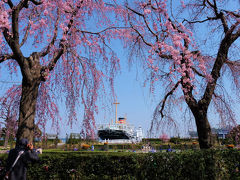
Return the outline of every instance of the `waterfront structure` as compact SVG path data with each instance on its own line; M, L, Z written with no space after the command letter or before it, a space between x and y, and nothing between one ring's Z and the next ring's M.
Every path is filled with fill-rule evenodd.
M216 136L220 139L225 139L227 134L230 132L230 128L212 128L211 131L212 129L212 134L218 135ZM189 131L189 134L190 138L194 138L192 139L198 138L198 134L197 131Z
M98 136L101 142L102 141L106 141L109 143L129 143L138 142L142 140L143 136L142 128L141 127L136 130L134 126L131 124L127 123L127 119L125 116L124 118L122 117L117 118L117 106L119 104L116 100L116 102L112 104L116 104L115 109L115 122L108 123L104 124L99 124L98 127Z

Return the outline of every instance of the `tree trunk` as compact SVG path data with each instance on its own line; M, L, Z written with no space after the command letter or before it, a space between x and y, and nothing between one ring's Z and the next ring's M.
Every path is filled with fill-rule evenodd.
M23 78L22 87L22 91L20 105L20 110L17 135L17 141L23 138L26 138L30 141L28 142L33 142L34 132L34 128L35 126L34 121L38 92L39 87L40 83L37 81L30 83L23 82L27 80L24 80Z
M201 111L201 110L197 112L192 113L194 114L194 115L197 128L199 144L200 145L200 149L208 149L212 147L213 145L211 128L207 117L207 112Z
M4 142L4 148L7 148L8 144L9 136L10 134L8 130L6 129L5 137Z
M17 139L17 143L20 139L25 138L29 140L29 142L33 142L34 138L34 132L35 126L34 122L36 107L37 100L39 87L41 80L41 66L39 63L39 57L33 55L29 57L31 58L25 59L26 60L21 69L23 75L22 84L22 91L20 103L20 110L18 124Z

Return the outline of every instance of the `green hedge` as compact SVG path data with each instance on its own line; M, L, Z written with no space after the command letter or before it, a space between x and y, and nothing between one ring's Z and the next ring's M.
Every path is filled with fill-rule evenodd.
M144 144L108 144L108 149L113 150L119 151L123 150L140 150ZM180 150L198 149L199 149L199 145L187 144L175 144L170 143L169 142L171 149ZM152 147L157 150L164 150L169 149L169 145L167 144L152 144ZM94 148L96 150L100 150L98 151L104 150L104 146L105 145L101 144L96 145L95 143Z
M41 155L39 162L30 166L28 170L28 180L38 179L39 180L55 180L60 179L64 180L79 179L122 179L126 180L128 179L135 180L144 179L148 180L169 179L199 180L212 179L210 180L219 179L240 179L239 165L240 159L240 152L236 150L199 150L195 151L189 150L191 151L185 151L178 153L173 152L169 153L127 153L105 152L60 152L58 151L46 152ZM4 161L6 159L6 155L1 155L0 158Z
M172 137L169 139L169 142L176 143L182 143L191 142L197 140L197 139L188 138ZM159 144L160 144L164 143L162 139L158 138L143 138L142 141L144 143Z

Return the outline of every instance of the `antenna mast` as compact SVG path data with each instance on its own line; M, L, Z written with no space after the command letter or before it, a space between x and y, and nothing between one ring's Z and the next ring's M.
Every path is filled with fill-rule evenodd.
M116 98L116 102L112 103L115 104L115 123L117 123L117 105L121 103L117 102L117 100Z

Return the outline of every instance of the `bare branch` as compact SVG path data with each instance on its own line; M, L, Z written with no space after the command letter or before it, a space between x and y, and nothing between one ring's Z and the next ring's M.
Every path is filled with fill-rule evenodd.
M128 13L128 17L131 28L135 31L142 40L146 45L151 47L152 45L152 44L147 42L144 38L142 34L135 28L134 27L130 19L130 17ZM133 11L134 11L134 10L133 9Z
M12 35L10 35L9 29L5 28L3 33L6 40L13 52L16 56L23 57L22 50L21 52L19 41L19 14L21 10L28 2L28 0L22 0L18 5L12 8ZM22 58L17 58L17 59L20 65L23 62L20 62ZM8 2L11 4L11 1Z
M153 31L148 24L148 23L145 16L143 15L145 14L142 14L134 10L129 7L126 8L128 9L134 13L142 17L149 32L156 38L156 42L160 41L159 40L159 38L157 34L153 32ZM146 41L144 37L133 25L130 19L130 17L128 13L128 17L131 28L138 34L138 38L139 37L142 39L143 43L150 47L152 47L152 44ZM159 49L154 51L158 54L159 57L166 59L172 59L172 56L170 55L164 54L160 54L161 50L162 49L158 48ZM152 7L155 11L157 9L153 7L151 3L151 1L149 1L147 5L147 6L151 5L151 9ZM177 28L173 25L176 30ZM168 20L172 22L170 19ZM179 28L178 31L180 31Z
M216 8L215 7L209 0L207 0L203 2L205 2L207 1L207 2L212 8Z
M220 14L219 14L222 22L223 28L224 26L224 31L225 33L229 30L228 25L226 19L224 15L224 13L220 12Z
M164 117L163 111L165 106L165 104L167 100L168 97L173 94L173 93L177 88L179 85L181 81L178 81L175 85L164 97L162 101L159 105L159 107L161 103L161 109L159 110L155 109L158 111L153 114L160 113L162 118Z
M232 35L232 41L235 41L240 35L240 27L236 33ZM239 22L235 23L237 24L236 27L239 23Z
M142 34L135 28L133 26L131 22L130 23L130 24L133 30L140 36L142 40L146 45L151 47L152 45L152 44L147 42L144 38Z
M142 41L148 46L152 46L150 42L149 44L144 38L142 34L135 28L134 27L130 19L129 13L128 15L129 22L131 26L131 27L139 36L140 38L141 36ZM146 20L144 16L144 15L134 10L129 7L127 7L127 9L140 16L143 17L143 18L145 22L145 24L147 24Z
M202 20L190 21L186 19L183 20L184 23L185 21L189 23L189 24L198 23L203 23L210 20L216 20L220 18L214 17L207 17L207 19Z
M172 55L162 54L158 54L159 56L160 57L164 59L172 59ZM158 53L157 50L156 52Z
M240 14L236 14L235 12L224 10L224 12L225 12L236 17L236 18L240 18Z
M194 72L198 75L202 77L205 77L205 75L204 75L197 70L196 68L192 67L191 67Z
M6 26L3 30L3 34L6 41L11 48L12 41L12 38L10 34L9 29L7 29Z
M229 28L228 29L228 25L225 17L223 12L218 13L218 8L217 7L216 0L214 0L214 6L212 6L214 10L216 17L221 19L225 34L227 32ZM208 0L209 4L210 4L210 3Z
M84 34L84 33L89 34L98 35L109 30L114 29L128 29L132 27L122 27L112 26L107 28L106 28L98 32L94 32L82 30L77 30L77 32L80 32Z
M12 26L13 40L16 42L13 42L19 45L19 31L18 27L19 29L18 22L18 18L20 10L18 8L14 8L12 12Z
M42 3L42 1L30 0L34 5L41 5Z
M134 10L129 7L126 8L128 9L134 13L140 16L144 19L145 24L150 32L155 36L157 41L158 41L158 37L156 33L153 32L153 31L148 24L145 16L143 15L145 14L142 14ZM151 1L148 1L150 2L146 5L151 5L151 9L152 7L155 11L157 9L153 7L151 3Z
M9 59L13 59L14 58L13 54L3 54L5 55L0 55L0 63L1 63Z
M22 56L22 52L21 52L20 48L25 42L27 38L30 27L30 25L29 23L26 32L22 41L20 45L19 42L19 14L23 7L28 8L28 4L29 0L22 0L17 6L13 8L12 15L12 24L13 40L14 42L11 47L18 55ZM38 5L42 4L42 2L40 0L39 2L34 0L30 0L33 4ZM7 1L11 4L12 2Z
M11 0L8 0L7 2L10 8L12 9L13 8L13 4Z
M127 10L128 9L134 13L140 16L144 16L144 14L142 14L134 10L127 6Z
M225 34L227 32L229 28L228 29L228 25L225 17L223 12L220 12L219 14L216 0L213 0L213 3L212 3L208 0L207 0L208 6L209 4L212 9L213 7L213 10L216 16L215 18L218 19L220 19L222 23L224 30Z
M27 28L25 32L24 36L21 43L20 42L20 47L22 47L26 41L28 37L29 31L31 26L30 21L27 26ZM31 19L31 15L29 18L29 22Z
M236 66L240 67L240 61L239 60L237 61L231 61L227 60L226 62L225 60L225 63L232 66Z
M213 66L211 73L211 75L213 79L212 81L208 82L206 87L205 92L202 98L199 102L203 103L204 102L207 106L210 104L216 85L216 83L218 79L220 76L220 72L223 65L227 60L228 51L230 47L239 36L240 34L240 29L236 34L232 34L234 30L237 26L240 23L238 22L231 26L231 28L225 33L225 37L221 40L220 47L219 46L217 57Z
M153 31L149 26L145 16L143 16L144 21L146 26L147 26L148 29L153 35L154 36L156 37L156 41L158 41L158 37L156 33L153 32Z

